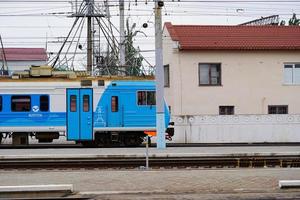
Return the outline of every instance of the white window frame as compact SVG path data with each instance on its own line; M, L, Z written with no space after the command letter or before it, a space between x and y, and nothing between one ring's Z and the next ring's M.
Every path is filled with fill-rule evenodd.
M198 63L198 86L222 86L222 64L220 63ZM209 82L207 83L201 83L201 65L208 65L209 67L209 73L208 71L209 75L207 77ZM211 68L212 70L212 65L216 65L219 69L219 70L218 74L219 73L217 77L219 79L217 84L213 83L212 84L212 80L214 77L212 74Z
M283 84L286 85L300 85L300 79L297 83L296 80L296 67L294 66L299 65L300 65L300 63L295 62L293 63L284 63L283 70ZM291 65L292 67L292 79L291 81L287 81L285 78L286 68L285 66L287 65ZM300 71L300 68L299 69Z

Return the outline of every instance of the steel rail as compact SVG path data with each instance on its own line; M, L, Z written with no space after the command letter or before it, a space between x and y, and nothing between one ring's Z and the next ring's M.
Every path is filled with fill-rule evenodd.
M38 197L22 198L14 198L16 197L12 198L1 198L0 196L0 200L5 200L3 199L8 200L91 200L94 198L82 197Z
M300 167L300 156L298 155L290 156L292 155L268 156L248 156L224 156L220 157L214 156L202 156L198 157L190 156L183 157L175 156L169 157L171 156L149 157L149 163L151 168L203 168L210 168L214 167L221 168L244 168L281 167L283 168L288 167L293 167L297 168ZM93 158L75 157L69 158L29 158L31 159L23 158L0 158L0 169L66 169L64 168L73 169L80 169L84 168L86 169L101 168L105 169L112 168L138 168L145 165L145 157L141 156L110 156L100 156L102 157L96 156Z

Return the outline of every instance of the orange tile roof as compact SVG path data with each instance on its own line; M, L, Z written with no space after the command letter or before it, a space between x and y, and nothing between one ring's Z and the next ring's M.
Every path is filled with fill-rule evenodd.
M171 35L172 40L179 42L179 49L182 50L300 50L300 26L213 26L191 25L173 25L169 22L165 22L165 27Z

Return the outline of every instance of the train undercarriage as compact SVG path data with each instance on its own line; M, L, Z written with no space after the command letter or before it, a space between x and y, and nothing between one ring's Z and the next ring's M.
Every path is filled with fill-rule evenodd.
M146 135L144 131L99 131L94 133L94 137L93 140L67 140L68 137L65 132L4 132L0 133L0 144L2 144L3 140L10 139L13 146L25 146L30 144L30 139L39 143L51 143L55 140L65 137L67 141L75 141L76 144L80 144L85 147L137 147L141 145L145 140ZM174 130L173 123L170 123L171 127L166 128L166 140L171 141L174 134ZM149 146L151 143L151 137L149 137L148 140Z
M93 141L88 140L84 141L76 141L75 140L76 144L81 144L86 147L116 147L120 146L129 147L134 147L138 146L142 144L146 135L143 131L137 131L135 132L96 132ZM15 146L25 145L29 145L29 138L36 140L40 143L52 143L54 139L59 139L60 137L65 135L58 132L10 132L8 133L2 133L0 136L0 145L2 140L9 138L12 140L11 144Z

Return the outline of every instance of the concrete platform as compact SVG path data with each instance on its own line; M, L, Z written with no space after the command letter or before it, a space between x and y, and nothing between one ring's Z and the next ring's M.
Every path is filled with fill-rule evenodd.
M151 200L166 199L179 200L183 199L196 200L217 200L222 200L243 199L247 200L268 199L300 199L300 189L293 189L283 190L278 187L279 180L300 180L300 168L274 168L270 169L266 168L248 168L246 169L218 169L196 170L176 169L178 170L152 170L148 171L138 170L87 170L83 169L79 170L50 170L44 169L36 170L0 170L1 178L0 185L18 185L63 184L74 184L74 190L81 196L86 197L90 196L94 199L121 200Z
M26 198L47 197L53 197L51 198L58 197L62 197L70 194L73 193L74 189L72 184L52 184L50 185L25 185L5 186L0 186L0 198Z
M225 147L169 147L163 150L157 149L153 147L149 149L149 156L152 157L227 157L232 156L236 157L245 156L289 156L300 157L300 146L236 146L232 147L230 146ZM48 149L1 149L0 154L0 159L30 159L34 158L38 159L43 158L47 159L56 158L94 158L119 157L145 157L146 148L66 148L68 149L60 148L50 148Z
M300 188L300 180L280 180L279 183L279 187L284 189L285 188Z

